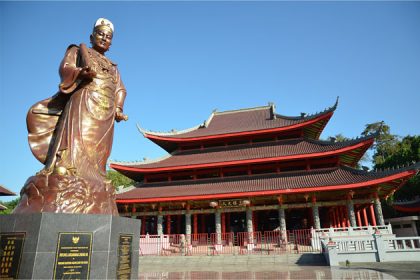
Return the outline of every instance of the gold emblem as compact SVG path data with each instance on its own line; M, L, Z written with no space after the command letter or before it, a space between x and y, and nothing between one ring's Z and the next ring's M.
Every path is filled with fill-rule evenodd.
M80 237L78 236L73 236L72 239L73 244L77 244L79 241Z

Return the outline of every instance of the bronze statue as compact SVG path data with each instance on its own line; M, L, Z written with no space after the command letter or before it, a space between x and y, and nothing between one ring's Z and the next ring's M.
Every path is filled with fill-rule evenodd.
M118 215L115 199L115 192L113 187L106 177L106 163L111 151L114 127L114 121L127 120L127 116L123 114L123 107L126 91L119 74L116 64L111 61L104 55L111 45L114 31L113 24L106 19L100 18L95 24L90 39L93 48L87 48L83 43L79 46L72 45L68 47L59 69L61 80L59 87L59 92L52 97L39 102L32 106L29 111L27 117L28 138L31 150L36 158L45 165L44 169L27 180L21 191L21 199L13 213L53 212L68 213L111 214Z

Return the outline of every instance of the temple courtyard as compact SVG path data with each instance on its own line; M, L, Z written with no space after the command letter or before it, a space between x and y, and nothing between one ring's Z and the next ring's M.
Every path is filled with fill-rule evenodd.
M307 253L304 254L288 254L272 256L262 255L228 256L221 255L217 256L194 256L186 257L166 256L162 257L156 256L152 256L140 257L139 266L139 279L143 280L198 279L420 279L420 262L357 263L349 263L345 265L337 267L331 267L327 266L321 254Z

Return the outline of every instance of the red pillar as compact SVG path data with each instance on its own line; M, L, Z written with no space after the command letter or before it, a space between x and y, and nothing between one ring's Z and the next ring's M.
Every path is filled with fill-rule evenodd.
M360 210L358 210L356 211L357 223L358 227L361 227L362 225L360 213Z
M231 231L230 224L231 226L230 214L231 213L226 213L226 226L227 232L230 232Z
M197 234L198 232L198 219L197 214L193 214L193 234Z
M335 208L330 209L333 211L331 211L333 218L334 224L333 224L336 229L338 227L337 214L337 209Z
M376 226L376 219L375 215L374 208L373 204L370 204L369 209L370 207L370 212L372 224L372 226Z
M221 213L221 227L222 233L223 235L226 231L226 223L225 225L226 219L226 213Z
M146 233L146 216L142 216L141 223L141 235L145 235Z
M206 216L205 214L201 214L200 217L200 233L206 233Z
M368 226L368 220L366 210L366 208L363 208L362 212L363 214L364 226Z
M345 215L346 225L347 227L351 227L351 226L348 214L347 207L343 206L343 211Z
M171 234L171 215L167 215L166 220L166 234L169 234L167 235Z
M258 216L256 212L254 211L253 210L252 215L253 231L256 232L258 228Z
M177 215L177 234L181 234L181 225L182 217L181 215Z
M344 226L343 221L343 217L342 213L341 209L342 211L341 207L338 207L337 210L338 213L339 227L343 228Z

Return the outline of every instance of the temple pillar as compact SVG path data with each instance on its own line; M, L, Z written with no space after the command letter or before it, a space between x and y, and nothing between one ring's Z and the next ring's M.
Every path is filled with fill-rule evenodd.
M163 217L160 213L157 217L157 235L163 235Z
M253 212L251 208L249 207L247 207L246 212L247 229L248 235L248 243L252 244L253 242L253 221L252 223Z
M317 205L313 204L312 206L313 220L314 228L316 229L320 229L321 227L319 213L319 207Z
M338 224L336 214L336 210L335 208L331 208L331 212L333 220L333 227L336 228L338 227Z
M226 232L231 232L231 220L230 215L231 217L230 213L226 213Z
M200 233L206 233L206 214L201 214L200 217Z
M371 217L372 225L372 226L376 226L376 219L375 215L374 208L373 204L370 204L369 208Z
M339 225L340 228L344 228L345 227L343 222L343 218L341 206L338 206L337 209L337 214Z
M252 217L253 228L253 232L259 231L258 230L258 216L256 212L253 212Z
M187 242L187 244L191 244L191 215L192 214L189 213L185 214L185 231Z
M384 219L383 216L381 204L380 199L376 193L376 196L374 200L375 211L378 224L378 225L382 226L385 225Z
M182 216L181 215L177 215L177 225L176 223L177 230L177 234L181 234L181 226L182 218L181 220Z
M226 213L221 213L221 221L222 233L223 235L226 231Z
M193 234L198 234L198 214L193 214Z
M216 244L221 244L221 235L222 231L221 220L221 213L219 208L218 207L215 211L215 220L216 238Z
M283 242L287 242L287 236L286 221L285 212L284 208L279 208L279 224L280 228L281 240Z
M358 210L356 211L357 221L357 226L360 227L362 226L361 216L360 214L360 210Z
M355 227L357 226L356 221L356 216L355 214L353 201L350 197L347 201L347 208L348 216L350 221L350 225L351 227Z
M171 234L171 215L167 215L166 218L166 234L169 234L167 235Z
M364 223L364 226L368 226L369 225L366 209L366 207L364 207L362 211Z
M147 227L146 222L146 216L142 216L141 223L141 235L145 235L146 233L146 225Z

